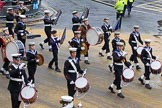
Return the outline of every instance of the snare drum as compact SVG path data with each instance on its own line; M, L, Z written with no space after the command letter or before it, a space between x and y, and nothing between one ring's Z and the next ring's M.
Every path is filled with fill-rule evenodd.
M103 36L103 32L101 28L99 27L93 27L91 28L87 31L86 36L87 40L90 45L96 45L102 43L104 35Z
M132 82L134 78L134 71L131 69L127 68L123 71L122 78L124 82Z
M151 66L151 70L152 74L160 74L161 72L161 67L162 65L160 61L156 60L152 62L150 68Z
M82 77L79 77L75 82L76 90L77 88L78 92L83 93L87 92L89 89L89 84L86 78Z
M11 54L19 53L23 56L25 52L24 44L19 40L15 40L10 42L6 45L6 57L10 60L8 61L12 61L12 57Z
M143 48L141 45L140 47L138 47L136 51L137 51L137 56L140 58Z
M24 103L30 103L31 104L35 102L37 98L37 93L35 88L28 86L24 86L26 87L23 87L20 93L20 95Z

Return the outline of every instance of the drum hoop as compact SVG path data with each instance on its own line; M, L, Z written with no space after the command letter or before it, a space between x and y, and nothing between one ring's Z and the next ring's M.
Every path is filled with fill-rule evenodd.
M134 74L132 78L129 79L135 78L134 77L135 74L134 70L133 69L129 69L132 70L134 73L132 74ZM128 69L130 68L125 68L123 71L123 72ZM122 72L122 76L126 79L123 74Z
M35 92L33 96L33 97L32 97L28 99L25 100L30 100L31 99L36 95L37 95L36 88L35 87L31 87L33 88ZM25 86L21 89L20 94L21 98L24 99L25 99L22 95L21 93L24 88L29 86Z
M162 62L159 60L154 60L160 62L161 66L160 69L162 66ZM154 61L151 63L152 64ZM152 69L151 65L150 66Z
M87 85L86 85L82 88L87 87L85 86L89 85L87 78L83 77L79 77L75 80L79 79L80 78L85 78L87 81ZM76 81L75 82L75 87L79 88L76 86ZM80 87L79 89L81 89Z

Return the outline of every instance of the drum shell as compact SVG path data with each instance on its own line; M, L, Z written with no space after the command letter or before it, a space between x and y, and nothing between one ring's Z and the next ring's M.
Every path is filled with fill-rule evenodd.
M160 69L152 69L154 68L150 66L151 73L154 74L160 74L162 70L162 66L161 62L158 60L154 60L160 63L161 65L159 68ZM151 65L153 63L152 61ZM157 64L156 63L156 65L157 65Z
M134 77L134 71L132 69L126 68L125 70L124 68L122 75L122 79L123 81L128 83L133 81ZM124 77L125 74L123 73L126 72L127 74L128 70L130 73L132 71L131 75L132 73L132 77L128 79L128 78L125 77L127 76ZM129 72L128 74L130 74Z
M90 86L87 80L87 83L84 87L80 88L76 86L76 85L75 83L76 90L80 93L85 93L89 90ZM79 77L76 81L80 78L81 78L83 77ZM85 79L86 79L86 78L85 77Z
M125 78L122 74L122 80L125 82L132 82L134 78L133 76L131 79L129 79Z
M33 97L29 99L25 99L22 95L20 91L20 94L21 98L25 104L26 103L31 104L35 102L37 98L37 93L35 88L33 88L35 91L35 93ZM23 88L22 87L22 89L23 89Z
M138 49L143 48L144 47L138 47L136 51L137 53L137 57L141 58L139 57L141 57L142 50L139 54Z
M37 54L36 57L36 59L39 59L39 62L36 64L40 66L41 64L42 66L44 62L44 58L42 54Z

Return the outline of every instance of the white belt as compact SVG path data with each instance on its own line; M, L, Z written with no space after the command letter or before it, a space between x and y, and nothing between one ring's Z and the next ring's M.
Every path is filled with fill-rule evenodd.
M80 25L80 23L75 23L72 25Z
M108 33L112 33L110 32L105 32Z
M76 73L75 70L68 70L69 73Z
M18 78L14 78L10 77L10 80L19 82L23 82L23 80Z
M47 26L51 26L51 24L45 24L44 26L46 27Z
M116 65L123 65L123 63L113 63Z
M18 32L24 32L24 30L18 30Z
M135 41L130 41L133 43L138 43Z
M14 23L14 21L6 21L6 23Z

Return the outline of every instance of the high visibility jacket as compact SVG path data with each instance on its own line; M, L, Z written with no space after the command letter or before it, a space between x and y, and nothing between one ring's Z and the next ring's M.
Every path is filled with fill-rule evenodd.
M127 0L130 2L134 2L134 0Z
M128 0L123 0L125 6L126 4L127 6Z
M123 13L124 8L124 4L123 1L120 1L116 2L116 3L114 7L117 13Z

